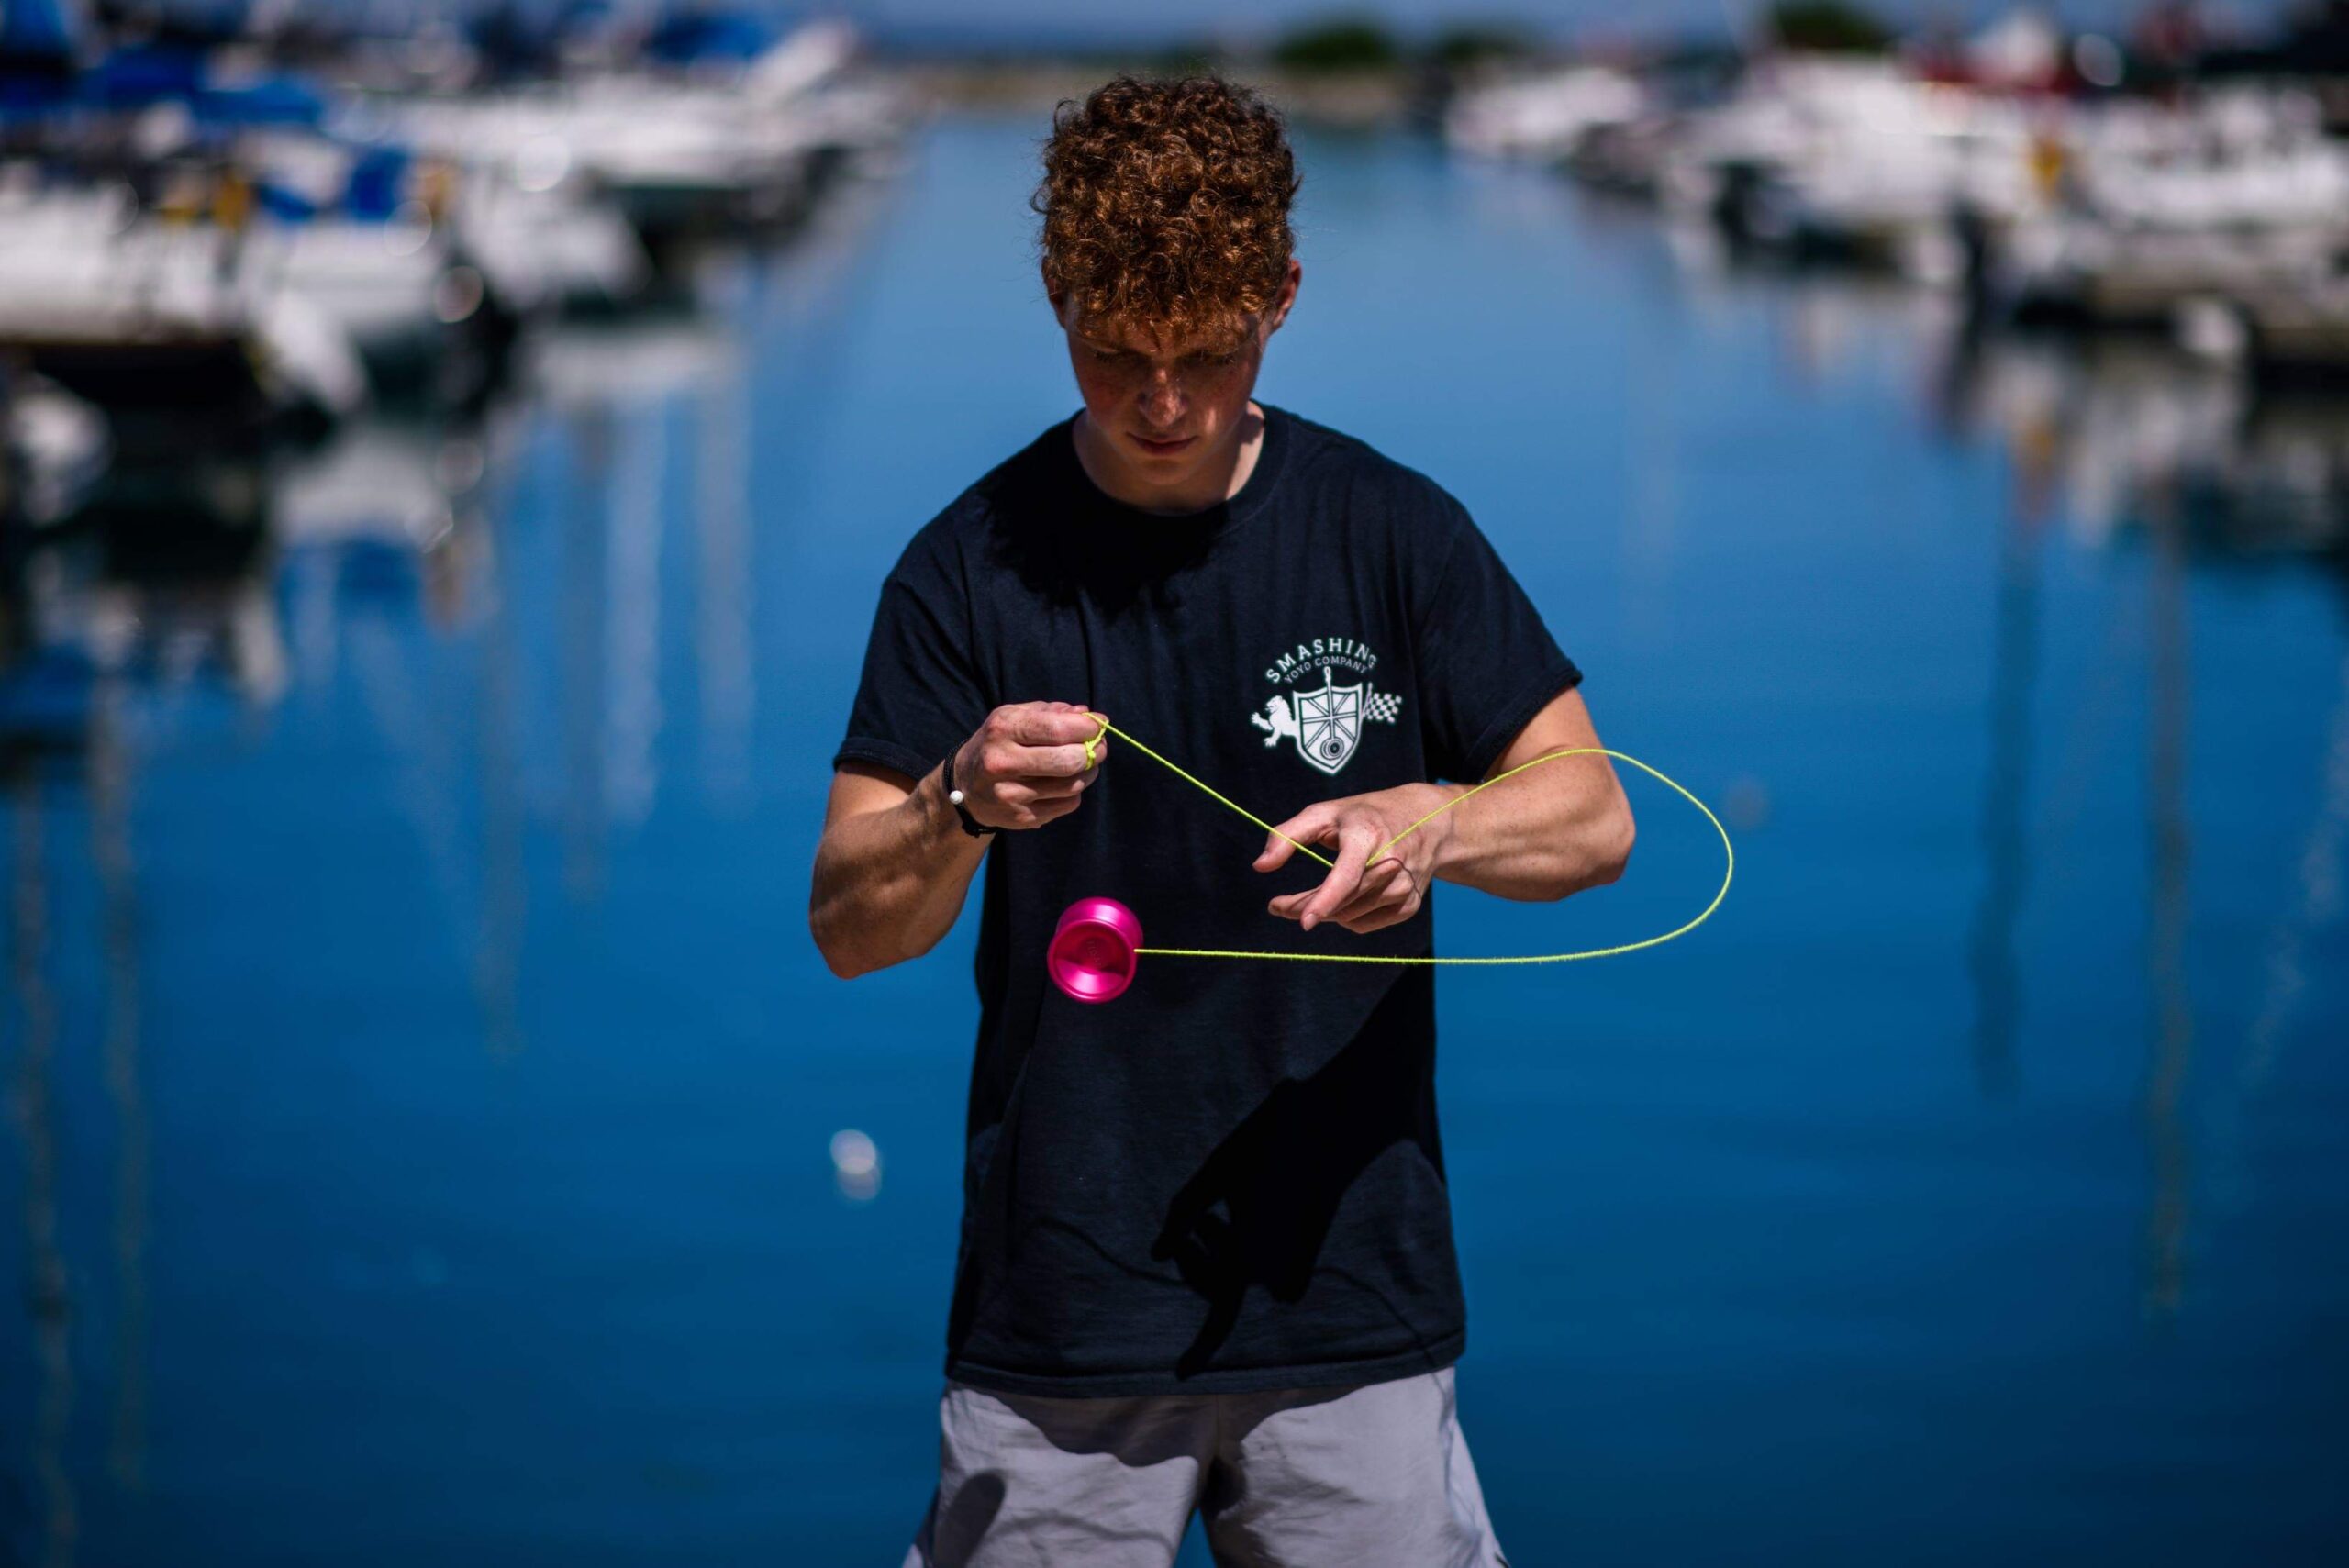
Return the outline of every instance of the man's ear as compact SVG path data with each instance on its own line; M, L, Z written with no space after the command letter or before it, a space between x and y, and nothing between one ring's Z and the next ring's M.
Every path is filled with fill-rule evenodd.
M1285 277L1267 313L1265 334L1267 339L1281 327L1296 300L1301 283L1301 262L1293 256L1288 261Z

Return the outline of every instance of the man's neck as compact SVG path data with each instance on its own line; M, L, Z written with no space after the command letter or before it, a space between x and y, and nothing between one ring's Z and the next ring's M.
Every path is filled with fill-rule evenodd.
M1170 516L1200 512L1233 497L1244 487L1261 455L1266 424L1262 407L1251 401L1244 415L1217 450L1177 487L1153 485L1141 479L1082 411L1074 422L1073 439L1081 467L1094 485L1115 500L1139 510Z

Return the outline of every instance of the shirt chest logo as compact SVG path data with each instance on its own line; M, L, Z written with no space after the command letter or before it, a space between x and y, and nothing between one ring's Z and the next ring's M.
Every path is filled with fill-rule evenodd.
M1396 723L1403 700L1399 695L1379 692L1367 678L1339 684L1337 673L1368 675L1378 657L1364 644L1352 639L1325 638L1301 643L1277 656L1265 671L1267 680L1288 688L1265 700L1261 713L1250 714L1250 724L1265 734L1264 745L1270 749L1287 738L1306 762L1326 775L1335 776L1357 752L1366 723Z

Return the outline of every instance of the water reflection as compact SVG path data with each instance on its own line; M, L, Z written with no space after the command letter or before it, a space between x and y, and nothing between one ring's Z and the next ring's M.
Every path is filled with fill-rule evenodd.
M115 1121L115 1180L114 1251L117 1286L113 1348L115 1394L107 1453L108 1479L122 1496L136 1497L146 1484L149 1291L147 1279L150 1133L142 1057L141 925L130 832L132 772L125 728L123 682L110 675L98 683L89 773L93 860L100 890L103 966L101 998L103 1072Z
M36 1386L30 1445L43 1568L71 1562L79 1529L79 1508L66 1453L75 1395L71 1334L74 1312L62 1235L56 1085L59 1008L49 973L51 914L43 782L39 769L19 762L10 768L8 782L13 857L10 918L12 1029L19 1056L15 1110L23 1157L28 1296Z
M1953 338L1937 414L1955 435L1988 434L2005 446L2015 479L2002 550L1983 838L1987 875L1975 929L1977 1066L1987 1094L2012 1093L2020 983L2013 942L2032 864L2065 866L2074 830L2091 801L2091 766L2126 710L2120 676L2132 655L2146 661L2147 1047L2140 1108L2149 1184L2143 1244L2144 1314L2160 1325L2184 1308L2196 1205L2188 1088L2198 1029L2189 977L2193 817L2188 803L2192 740L2187 590L2190 558L2223 568L2305 560L2339 570L2349 558L2349 397L2318 389L2265 387L2196 361L2165 345L2132 338L2059 339L1958 335ZM2043 798L2035 857L2027 828L2041 526L2060 516L2089 544L2142 539L2149 567L2143 606L2117 605L2101 638L2096 670L2064 731L2072 742ZM2245 1106L2266 1077L2301 982L2299 972L2309 921L2323 902L2324 867L2338 861L2339 831L2321 814L2303 855L2304 893L2273 934L2263 993L2211 1138L2223 1178L2240 1182Z
M128 419L111 464L60 518L0 517L0 747L10 828L6 1010L31 1391L0 1555L61 1568L83 1559L93 1521L127 1530L148 1485L151 1130L145 1083L137 757L199 740L223 720L243 740L262 743L286 709L357 715L436 921L467 958L481 1045L498 1062L524 1052L532 822L552 823L568 896L594 905L607 890L611 839L642 830L662 805L666 729L668 578L688 571L694 758L707 802L734 818L751 806L757 605L751 471L755 396L802 395L812 362L755 384L745 333L826 341L874 200L860 195L813 228L794 254L722 257L706 292L630 318L568 323L540 333L498 396L348 420L317 442L215 439L201 428ZM91 1279L76 1258L68 1148L98 1131L65 1128L78 1042L86 1039L110 1115L111 1278ZM879 1191L880 1158L860 1133L833 1149L839 1191L862 1204ZM79 1473L73 1454L104 1409L103 1480ZM320 767L300 787L331 795L351 783ZM60 909L83 885L95 891L94 921ZM532 751L540 714L554 717L556 747ZM0 507L28 493L0 485ZM413 932L410 962L431 949ZM83 1337L103 1322L103 1351Z
M2156 513L2174 513L2189 547L2223 558L2338 557L2349 518L2349 396L2310 388L2263 387L2154 341L2120 338L2081 339L2010 337L1961 339L1949 352L1943 413L1955 430L1992 434L2006 445L2023 487L2061 500L2063 513L2088 543L2127 529L2148 529Z
M229 468L196 467L197 499L180 506L156 487L103 491L87 508L81 587L50 552L17 553L0 595L0 637L8 653L0 672L0 774L6 777L10 820L9 996L0 1017L17 1053L13 1117L22 1160L28 1312L36 1387L30 1434L39 1562L62 1566L74 1561L83 1507L68 1461L76 1404L73 1329L91 1307L88 1288L76 1289L61 1147L61 1081L77 1029L70 1010L75 925L61 915L61 892L81 863L67 830L84 820L97 893L96 1054L112 1116L111 1303L101 1388L110 1388L104 1472L117 1501L143 1492L146 1471L150 1132L143 1070L140 932L129 824L137 739L124 693L132 671L179 682L214 649L264 684L273 671L267 622L256 623L242 566L250 560L250 489ZM160 542L192 517L197 537L184 553ZM200 537L215 524L229 529L229 539Z
M2024 535L2056 510L2090 543L2138 536L2150 559L2142 636L2149 679L2146 748L2148 893L2145 955L2149 1035L2141 1107L2149 1183L2142 1298L2149 1320L2166 1323L2184 1307L2194 1206L2188 1088L2195 1051L2196 1015L2189 983L2193 817L2188 801L2192 741L2187 589L2189 556L2228 567L2302 559L2340 568L2349 561L2349 397L2320 389L2267 387L2136 338L2046 339L1962 337L1950 355L1943 413L1956 431L1990 433L2007 446L2018 490L2002 561L1991 777L1986 795L1987 882L1977 925L1976 975L1986 1088L2013 1033L2015 1001L2011 936L2029 857L2021 827L2035 566ZM2304 915L2282 920L2271 943L2267 983L2237 1071L2246 1085L2265 1081L2298 981ZM2099 735L2056 777L2044 837L2060 846L2087 801L2086 761L2102 741ZM2092 683L2081 723L2105 729L2123 708L2109 678ZM2221 1161L2240 1163L2243 1087L2219 1121ZM2320 817L2303 864L2338 856ZM2116 625L2105 640L2109 677L2128 640Z
M2184 539L2176 512L2157 497L2153 501L2154 561L2151 615L2153 652L2147 790L2149 821L2150 889L2147 950L2152 1036L2143 1108L2152 1192L2146 1223L2143 1300L2149 1318L2164 1323L2176 1315L2182 1304L2189 1215L2188 1151L2183 1118L2186 1084L2194 1043L2195 1024L2187 965L2190 913L2191 820L2186 798L2189 746Z
M2017 1037L2021 982L2014 931L2024 906L2031 857L2026 824L2033 726L2032 707L2039 662L2040 537L2043 510L2020 495L2009 507L2000 536L1993 673L1988 704L1991 728L1983 792L1981 844L1986 874L1974 921L1968 953L1976 993L1974 1048L1976 1080L1986 1097L2011 1100L2018 1085Z
M2021 1089L2025 973L2020 930L2036 889L2061 895L2082 864L2076 832L2098 801L2097 765L2132 711L2130 668L2143 670L2145 893L2143 965L2146 1035L2137 1114L2146 1173L2138 1296L2148 1323L2168 1325L2188 1305L2200 1185L2245 1202L2250 1119L2307 985L2303 956L2314 928L2337 912L2349 761L2349 688L2331 721L2325 798L2299 854L2299 886L2270 934L2257 1006L2208 1132L2215 1174L2198 1184L2193 1085L2198 1029L2193 984L2192 666L2188 585L2197 562L2222 571L2309 562L2338 573L2349 561L2349 390L2266 384L2147 337L1991 330L1959 300L1873 279L1811 272L1749 272L1700 234L1676 236L1674 249L1698 297L1775 296L1784 314L1787 373L1805 384L1896 383L1914 365L1920 414L1952 443L1996 442L2010 476L1995 551L1987 739L1978 820L1980 868L1967 944L1975 1082L1986 1101L2013 1103ZM2049 530L2059 527L2087 550L2115 551L2143 563L2142 592L2109 595L2087 678L2056 731L2059 753L2043 779L2037 764Z
M2344 910L2343 858L2349 848L2349 657L2341 662L2328 723L2318 805L2292 862L2293 884L2270 928L2263 954L2258 993L2239 1064L2212 1120L2210 1186L2219 1209L2239 1214L2251 1201L2254 1181L2247 1151L2248 1129L2267 1094L2307 999L2311 980L2309 948Z

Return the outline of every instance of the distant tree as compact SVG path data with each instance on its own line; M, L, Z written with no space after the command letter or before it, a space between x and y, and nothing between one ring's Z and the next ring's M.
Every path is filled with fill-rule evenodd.
M1389 70L1401 63L1401 52L1392 34L1377 20L1369 17L1337 17L1308 24L1281 36L1271 51L1270 61L1280 69L1302 73Z
M1192 40L1176 43L1152 52L1148 59L1149 67L1153 73L1164 76L1184 76L1208 73L1229 69L1231 62L1229 50L1210 41Z
M1782 0L1770 10L1768 28L1776 43L1790 50L1834 53L1880 53L1887 50L1893 40L1892 32L1866 10L1850 0Z
M1431 63L1450 71L1460 71L1487 64L1526 58L1539 52L1539 40L1526 29L1509 23L1467 23L1451 25L1438 32L1431 41L1426 55Z

